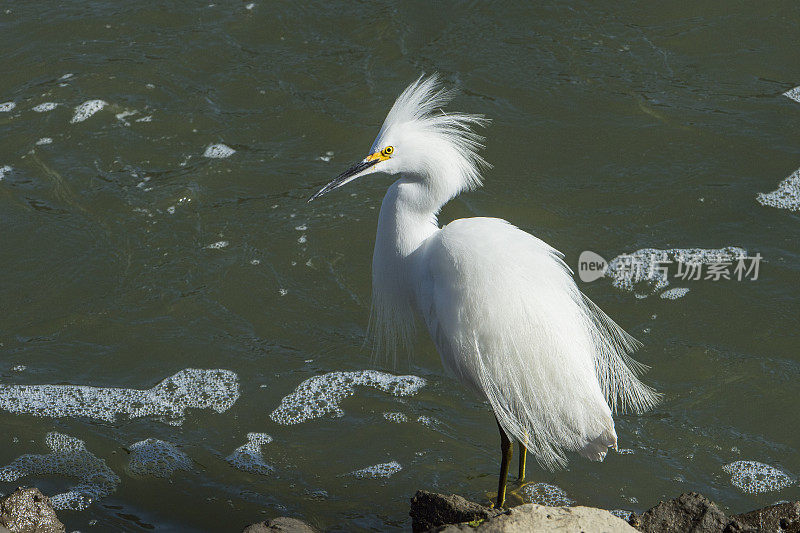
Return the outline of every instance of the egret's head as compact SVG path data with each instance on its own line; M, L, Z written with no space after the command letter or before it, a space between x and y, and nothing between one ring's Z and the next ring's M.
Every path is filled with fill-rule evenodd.
M402 174L427 179L439 178L460 181L461 185L458 191L479 186L481 182L480 168L487 165L477 152L482 146L483 138L472 131L472 125L484 125L489 121L481 115L458 113L446 114L441 108L453 98L453 91L441 88L436 74L426 78L421 77L411 84L396 100L367 156L334 179L308 200L313 200L360 177L373 173Z

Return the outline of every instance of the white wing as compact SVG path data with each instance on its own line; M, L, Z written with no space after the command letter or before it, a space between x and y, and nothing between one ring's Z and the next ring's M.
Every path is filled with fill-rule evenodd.
M616 445L616 435L610 406L641 411L652 407L659 395L639 381L632 370L642 369L625 355L637 344L579 291L560 253L539 239L497 218L473 218L454 221L425 241L416 265L421 282L416 291L416 302L446 367L466 384L488 399L503 429L526 445L540 464L552 468L566 464L565 450L577 451L593 460L602 460L608 447Z

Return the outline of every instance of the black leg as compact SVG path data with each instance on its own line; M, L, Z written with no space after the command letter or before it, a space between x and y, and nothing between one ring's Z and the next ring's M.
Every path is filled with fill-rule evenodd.
M526 471L526 460L527 450L525 446L519 441L519 465L518 478L520 481L524 480Z
M512 456L512 443L498 421L497 422L501 440L501 466L498 489L496 508L503 508L505 501L507 476Z

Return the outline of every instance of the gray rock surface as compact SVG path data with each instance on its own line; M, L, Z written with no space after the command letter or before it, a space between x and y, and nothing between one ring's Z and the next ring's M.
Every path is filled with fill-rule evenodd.
M786 533L800 533L800 502L789 502L771 506L761 509L737 515L733 518L744 528L750 528L757 531L766 531Z
M728 517L710 500L698 493L689 492L669 501L660 503L640 516L633 515L629 522L644 533L752 533L763 532L800 533L800 502L792 502L774 505L750 512Z
M513 508L502 514L477 524L473 521L473 525L466 523L451 525L433 530L444 533L453 533L465 531L473 531L477 533L515 533L545 531L549 532L568 533L633 533L637 531L623 520L602 509L578 506L574 507L550 507L533 504L525 504Z
M65 527L58 519L48 497L35 488L19 488L10 494L0 499L0 533L5 528L12 533L65 533Z
M689 492L655 506L641 515L632 514L628 522L604 510L587 507L550 507L533 504L526 504L503 511L488 508L455 495L443 495L419 490L411 501L412 528L414 532L441 532L518 533L531 531L631 533L638 530L644 533L754 533L759 532L800 533L800 502L784 503L729 517L713 502L701 494Z
M317 530L306 523L298 519L287 517L279 517L277 518L253 524L246 527L242 533L273 533L277 532L284 533L317 533Z
M644 533L662 533L671 532L690 533L723 532L731 521L715 504L703 495L693 492L683 494L672 500L661 502L638 517L634 515L629 522Z
M512 533L534 531L621 533L629 533L637 531L623 520L612 515L608 511L586 507L550 507L533 504L525 504L505 511L492 509L467 500L460 496L436 494L425 491L418 491L411 501L412 530L416 533L426 531L452 533L462 531L472 531L486 533Z

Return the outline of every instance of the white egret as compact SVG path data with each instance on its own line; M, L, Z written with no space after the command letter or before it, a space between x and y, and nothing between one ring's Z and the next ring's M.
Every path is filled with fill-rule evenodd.
M498 218L460 218L440 228L436 217L443 205L462 192L481 186L481 168L489 167L478 153L484 139L471 129L488 121L481 115L441 112L453 94L441 87L435 75L414 81L395 101L368 155L312 196L309 201L365 175L377 172L400 176L387 190L380 210L373 258L371 330L380 346L393 354L399 345L408 345L414 333L415 312L422 318L438 350L444 367L491 405L500 431L502 459L496 506L503 507L513 438L521 444L519 476L524 479L526 448L542 466L552 469L566 465L565 451L573 451L597 462L603 460L609 447L616 447L617 439L612 411L644 412L655 404L659 395L635 377L644 367L627 356L639 344L580 292L561 253L539 239Z

